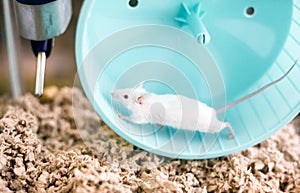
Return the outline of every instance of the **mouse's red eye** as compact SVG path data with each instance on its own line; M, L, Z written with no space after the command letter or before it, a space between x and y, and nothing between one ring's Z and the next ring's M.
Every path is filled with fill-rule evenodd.
M124 95L124 98L127 99L128 99L128 95Z

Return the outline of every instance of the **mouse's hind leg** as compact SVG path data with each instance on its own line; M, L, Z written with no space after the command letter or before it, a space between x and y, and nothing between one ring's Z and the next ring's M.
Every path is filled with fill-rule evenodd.
M229 129L230 133L228 137L228 139L230 139L234 137L234 131L230 123L228 122L223 123L225 124L225 127Z

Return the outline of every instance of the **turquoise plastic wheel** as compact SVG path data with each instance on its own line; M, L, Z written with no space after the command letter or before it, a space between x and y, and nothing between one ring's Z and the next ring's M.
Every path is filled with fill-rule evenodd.
M260 142L269 137L292 120L300 112L300 70L299 65L294 68L289 76L274 86L246 101L230 109L224 114L220 115L220 119L230 122L235 131L235 138L228 140L228 130L213 134L196 131L188 131L167 127L160 129L155 125L147 124L135 124L119 119L118 112L131 113L113 102L110 94L113 90L121 88L132 88L142 81L146 81L145 89L156 94L162 94L171 93L184 95L201 101L217 109L229 104L258 89L283 75L300 55L300 0L259 1L209 0L163 0L122 0L112 1L90 0L84 2L81 12L77 29L76 44L76 56L78 72L82 86L88 98L95 110L105 123L119 135L131 143L150 152L173 158L190 159L202 159L222 156L243 150Z

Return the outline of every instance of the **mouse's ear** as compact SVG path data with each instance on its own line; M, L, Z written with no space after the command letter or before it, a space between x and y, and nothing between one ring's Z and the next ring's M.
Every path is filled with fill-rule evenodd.
M146 81L143 81L139 83L138 84L136 87L136 89L141 89L143 86L145 82Z
M144 96L142 95L140 95L136 98L135 102L141 105L142 103L143 105L144 100Z
M148 99L146 98L150 96L150 94L148 93L142 93L144 94L140 94L136 97L135 102L138 104L142 105L144 103L145 99Z

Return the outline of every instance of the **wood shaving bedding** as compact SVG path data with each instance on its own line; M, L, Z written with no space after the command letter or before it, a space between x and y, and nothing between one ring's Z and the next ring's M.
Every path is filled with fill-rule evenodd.
M45 92L45 96L39 100L28 94L13 101L6 98L0 98L0 192L79 192L123 192L206 192L300 192L300 133L300 119L296 119L269 139L256 146L235 154L220 158L196 161L174 160L168 160L141 150L135 147L119 137L104 124L95 113L82 93L79 89L49 87ZM76 113L73 112L72 100L76 101Z

